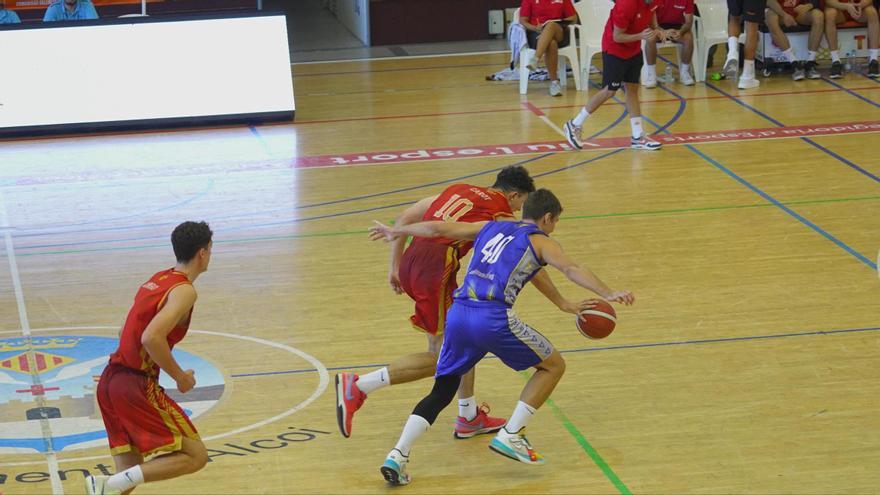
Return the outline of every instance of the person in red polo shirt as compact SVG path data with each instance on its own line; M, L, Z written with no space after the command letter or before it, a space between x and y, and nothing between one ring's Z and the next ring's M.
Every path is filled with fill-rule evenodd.
M582 149L582 126L587 117L615 94L624 85L626 97L626 107L631 117L630 121L632 132L631 147L635 149L660 150L661 144L648 138L643 130L638 97L639 80L643 62L641 47L642 40L650 41L658 38L663 41L669 39L673 32L660 29L655 12L664 0L617 0L606 24L602 40L603 72L602 88L587 103L575 118L565 123L565 135L570 145L576 149Z
M794 67L792 79L796 81L802 80L806 77L813 79L822 78L817 69L816 57L818 48L824 31L824 16L822 11L819 7L819 0L768 0L767 4L768 8L765 15L765 22L771 35L774 44L781 49L783 58ZM783 27L794 27L799 25L810 26L810 33L808 41L808 58L805 64L794 52Z
M868 52L869 65L867 75L871 78L880 78L880 63L878 63L878 55L880 55L880 17L877 9L873 4L873 0L825 0L825 33L832 59L831 78L838 78L842 76L842 65L839 59L837 25L851 20L867 24Z
M690 65L692 58L694 47L692 30L693 24L694 0L667 0L655 11L660 28L672 30L672 39L682 44L681 63L679 68L680 80L686 86L694 85L695 81L690 71ZM645 50L646 68L643 83L647 88L653 88L657 86L656 62L657 56L657 41L655 39L646 41Z
M539 60L546 55L546 65L551 82L549 92L551 96L562 96L562 91L557 72L558 54L558 49L569 44L569 31L566 24L577 22L577 14L571 0L522 0L520 11L520 24L525 28L528 46L536 51L534 61L529 63L529 69L534 70Z

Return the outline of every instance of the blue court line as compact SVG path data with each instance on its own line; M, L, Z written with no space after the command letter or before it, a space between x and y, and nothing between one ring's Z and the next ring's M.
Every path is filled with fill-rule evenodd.
M823 76L822 80L831 85L865 102L878 108L880 108L880 104L841 85L828 78L824 77Z
M876 182L880 182L880 177L868 171L856 164L850 161L845 159L838 154L832 152L809 138L803 137L800 139L807 143L828 154L834 158ZM759 115L765 119L780 127L784 127L784 124L755 108L751 106L734 96L707 82L706 86L723 95L740 105Z
M835 244L871 268L876 271L877 267L876 263L872 261L823 229L811 221L807 219L746 180L716 160L710 157L690 144L684 146L724 173L782 210L788 214ZM675 92L664 86L660 86L663 90L677 98L684 100L681 96Z
M863 328L822 330L739 337L730 337L677 341L631 344L601 347L578 348L559 351L563 354L610 351L617 350L651 348L676 346L758 341L797 337L848 334L880 331L880 327L867 327ZM316 369L298 369L291 370L235 374L229 375L234 378L307 373L318 371ZM328 371L383 367L389 365L385 363L378 363L376 364L342 366L327 368ZM483 359L498 359L493 355L488 355Z
M257 138L269 158L274 158L274 154L271 149L268 143L261 134L255 125L249 125L248 128L252 134Z

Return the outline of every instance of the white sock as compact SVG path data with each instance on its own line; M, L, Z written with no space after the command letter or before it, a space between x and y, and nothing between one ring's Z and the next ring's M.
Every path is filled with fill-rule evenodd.
M459 399L458 403L459 405L459 416L463 417L465 420L470 421L474 419L477 415L477 408L475 398L474 396L464 399Z
M386 367L382 368L366 374L359 377L355 384L360 390L366 394L368 394L375 390L391 385L390 376Z
M405 456L409 456L410 450L415 441L425 432L427 431L430 426L429 422L423 417L415 415L410 415L405 425L400 438L394 448L398 450Z
M738 60L739 51L738 42L738 37L730 36L728 39L728 49L727 60Z
M585 108L582 108L578 115L573 119L573 122L576 126L581 127L588 116L590 115Z
M880 49L869 49L869 60L877 60L878 58L878 54L880 54Z
M639 116L630 118L632 137L635 139L642 137L643 133L642 122L642 118Z
M124 492L133 488L140 484L144 483L144 477L140 465L135 466L113 475L106 481L106 486L112 489L120 492Z
M815 61L817 57L817 52L812 50L811 49L808 53L808 61Z
M536 409L521 401L518 401L516 408L504 428L508 433L516 433L526 426L534 414Z
M655 76L656 76L656 65L650 65L646 64L646 68L649 72L651 74Z
M679 71L680 69L680 73L689 73L690 69L690 64L688 64L682 63L680 66Z
M746 59L744 62L743 73L743 78L748 79L755 79L755 61Z
M793 50L790 48L783 52L783 55L789 63L791 63L795 61L795 56Z
M834 50L829 52L833 62L840 62L840 57L839 52L838 50Z

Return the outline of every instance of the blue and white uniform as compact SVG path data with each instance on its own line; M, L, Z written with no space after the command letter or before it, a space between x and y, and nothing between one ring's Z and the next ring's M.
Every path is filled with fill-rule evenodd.
M478 233L474 246L474 253L462 285L454 294L454 302L447 315L443 344L437 366L436 376L461 375L467 372L489 352L493 353L507 365L515 370L522 370L536 365L548 357L554 350L547 338L523 322L514 314L512 307L520 291L544 265L535 252L529 239L532 234L547 235L534 224L519 222L489 222Z

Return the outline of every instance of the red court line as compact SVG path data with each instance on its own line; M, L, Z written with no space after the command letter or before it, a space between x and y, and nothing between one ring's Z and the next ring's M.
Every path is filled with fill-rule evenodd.
M437 117L474 114L495 113L522 111L522 108L509 108L505 109L496 109L425 114L410 114L375 117L359 117L340 119L334 119L299 121L295 121L293 125L305 125L354 121L384 120L418 118ZM789 91L742 95L744 97L780 96L835 92L842 92L843 90L835 88L801 91ZM709 96L689 97L682 98L686 101L692 101L718 99L729 99L722 95L707 95ZM676 102L681 101L677 98L664 98L649 100L641 100L641 104ZM545 109L565 109L580 108L582 104L558 105L541 107ZM867 90L880 90L880 85L862 87L846 88L852 91Z
M540 110L540 109L530 102L526 101L522 102L523 107L524 107L536 115L540 117L545 116L544 112Z
M480 67L487 67L489 66L498 67L499 64L495 63L486 63L482 64L467 64L451 65L437 66L419 67L407 68L385 69L370 70L362 71L350 71L328 72L301 74L297 75L294 70L294 78L303 77L326 76L359 74L380 73L405 71L428 70Z

